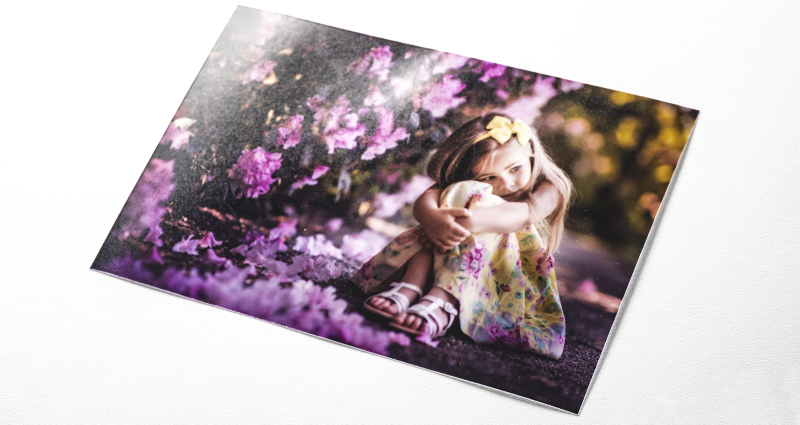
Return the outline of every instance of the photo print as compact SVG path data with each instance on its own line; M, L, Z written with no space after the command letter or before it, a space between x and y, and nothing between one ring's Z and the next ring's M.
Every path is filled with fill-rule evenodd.
M575 413L580 409L636 265L699 112L686 107L481 60L395 42L241 6L234 13L162 137L94 261L96 270Z

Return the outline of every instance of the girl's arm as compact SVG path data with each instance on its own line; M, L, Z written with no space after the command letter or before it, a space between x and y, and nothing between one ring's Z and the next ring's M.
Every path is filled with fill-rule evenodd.
M558 200L558 194L554 186L548 182L543 182L536 190L533 195L533 206L526 202L510 202L495 206L472 211L472 217L463 217L456 219L457 223L473 233L489 232L496 233L512 233L523 229L532 223L547 217L556 208Z
M434 245L442 251L453 248L471 233L455 221L459 218L465 218L471 216L471 212L464 208L439 208L438 203L441 190L436 186L432 186L421 195L414 204L413 213L415 219L421 224L424 231L424 236L428 238Z

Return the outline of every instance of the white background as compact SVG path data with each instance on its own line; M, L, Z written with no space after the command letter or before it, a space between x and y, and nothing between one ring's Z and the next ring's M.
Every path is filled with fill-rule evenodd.
M276 422L281 423L617 423L621 422L800 423L800 229L798 225L800 166L800 3L791 1L731 2L565 2L499 1L469 6L435 6L432 1L315 3L295 0L247 2L252 6L342 28L651 97L701 110L698 123L633 283L580 416L519 400L422 370L90 271L91 263L156 144L235 7L235 2L143 1L124 3L47 2L5 5L0 13L2 150L0 344L0 423Z

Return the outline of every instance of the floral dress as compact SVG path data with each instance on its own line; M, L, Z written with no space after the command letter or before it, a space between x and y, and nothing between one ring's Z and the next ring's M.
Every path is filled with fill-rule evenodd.
M532 224L525 229L511 234L485 233L472 234L457 247L444 253L434 251L433 284L449 292L458 300L460 329L478 343L532 351L547 357L558 359L563 351L565 340L565 320L556 285L553 256L544 254L542 237ZM389 284L401 279L408 259L422 247L416 240L421 228L417 226L395 237L384 249L363 265L353 277L355 284L366 293L371 294L389 289ZM493 188L489 184L473 181L466 181L451 185L441 194L440 207L480 209L507 202L491 193Z

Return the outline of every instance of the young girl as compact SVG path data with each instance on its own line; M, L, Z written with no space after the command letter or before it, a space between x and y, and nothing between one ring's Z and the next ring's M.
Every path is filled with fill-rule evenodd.
M533 131L523 123L501 114L494 113L468 121L444 141L431 158L426 172L437 183L421 195L414 205L414 216L421 224L398 236L354 275L353 280L366 293L385 291L369 297L364 305L368 311L392 319L390 326L415 335L429 334L433 338L442 336L458 316L462 331L477 342L528 350L557 359L563 352L565 331L564 316L556 286L552 255L559 243L571 191L571 182L548 156Z

